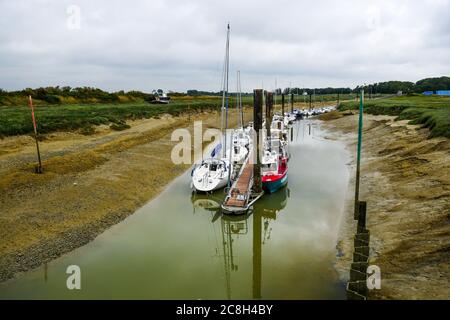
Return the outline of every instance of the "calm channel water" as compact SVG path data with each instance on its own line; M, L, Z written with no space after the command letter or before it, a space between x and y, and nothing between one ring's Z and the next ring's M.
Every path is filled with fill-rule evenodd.
M17 279L0 284L0 298L51 299L89 299L93 298L114 299L288 299L345 299L345 289L333 267L336 251L335 247L348 179L348 154L341 143L324 139L319 122L312 121L311 136L309 132L309 120L296 123L290 150L292 156L289 165L289 186L272 195L266 195L255 204L253 213L240 217L221 216L217 210L224 195L223 190L209 197L192 195L189 187L190 173L186 173L173 181L163 193L145 205L124 221L100 235L92 242L37 269L20 275ZM68 290L66 286L66 268L70 265L78 265L81 269L81 290Z

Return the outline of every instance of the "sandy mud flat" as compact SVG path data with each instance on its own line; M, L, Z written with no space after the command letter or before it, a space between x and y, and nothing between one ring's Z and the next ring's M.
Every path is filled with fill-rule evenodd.
M413 125L408 125L406 121L394 121L394 117L365 115L364 120L360 199L367 201L367 226L371 234L370 249L370 264L378 265L381 269L382 284L381 289L371 291L370 298L375 299L449 299L450 281L450 140L445 138L427 139L429 131ZM354 180L356 149L356 141L357 115L348 115L336 114L335 118L325 122L325 126L331 133L328 138L345 141L354 159L349 164L352 171L345 213L342 223L338 250L342 255L338 260L336 266L341 273L342 279L347 280L353 249L353 236L356 229L356 223L353 219Z

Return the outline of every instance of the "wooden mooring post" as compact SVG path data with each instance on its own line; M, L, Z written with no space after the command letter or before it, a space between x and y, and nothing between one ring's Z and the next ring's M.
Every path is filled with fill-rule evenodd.
M267 92L266 99L266 105L265 112L266 110L265 119L265 124L267 133L267 137L269 137L271 136L271 132L270 130L273 117L273 93L271 92Z
M293 114L293 105L294 101L293 103L294 94L292 92L291 97L291 114ZM292 143L293 139L293 127L291 127L290 130L290 140ZM284 112L283 115L284 117Z
M29 106L31 110L31 113L34 131L34 137L35 139L37 152L38 164L35 168L35 172L40 174L41 173L43 172L42 167L38 138L37 126L35 117L34 108L31 95L29 95Z
M282 116L284 116L285 104L285 96L283 92L281 97L282 105Z
M260 166L261 168L260 155L261 142L260 132L262 128L262 117L263 97L263 93L262 89L255 89L253 95L253 100L254 104L253 109L253 124L256 137L255 138L256 146L255 144L256 153L254 156L256 160L253 166L253 192L258 193L262 192L261 171Z

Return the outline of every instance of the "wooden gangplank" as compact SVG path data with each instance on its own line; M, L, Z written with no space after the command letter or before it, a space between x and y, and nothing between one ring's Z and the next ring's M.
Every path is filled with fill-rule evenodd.
M232 186L230 190L227 198L224 205L228 207L239 207L243 208L247 205L249 197L251 190L251 183L253 176L253 164L251 164L247 161L244 166L238 178Z

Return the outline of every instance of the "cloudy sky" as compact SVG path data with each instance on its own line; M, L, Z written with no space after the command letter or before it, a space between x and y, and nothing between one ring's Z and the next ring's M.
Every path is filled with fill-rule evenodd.
M235 72L240 69L243 89L248 90L257 87L274 88L276 78L279 87L298 86L302 87L349 86L395 79L413 81L432 76L450 75L450 0L344 0L340 1L258 0L205 0L201 1L169 0L88 0L84 1L46 0L0 0L0 88L9 90L51 85L94 86L107 90L134 89L148 91L157 88L178 91L193 89L219 91L220 87L227 22L231 23L231 64L230 87L235 88Z

